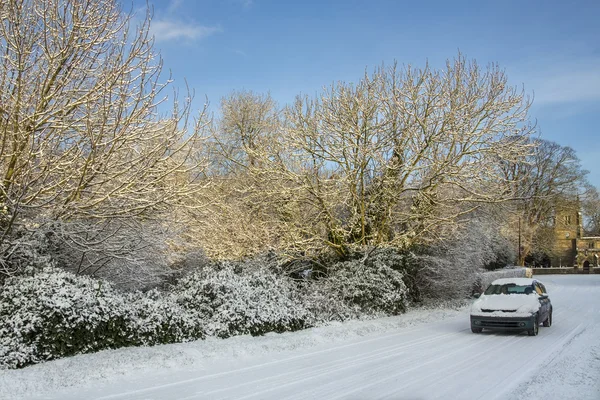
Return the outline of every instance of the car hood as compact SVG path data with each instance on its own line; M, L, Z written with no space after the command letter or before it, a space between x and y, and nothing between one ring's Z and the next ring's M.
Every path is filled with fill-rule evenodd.
M483 295L472 304L471 313L485 313L486 315L492 312L500 312L524 314L528 315L536 312L539 310L540 304L537 295L533 294L526 295L524 294L511 294L507 295L503 294L497 295Z

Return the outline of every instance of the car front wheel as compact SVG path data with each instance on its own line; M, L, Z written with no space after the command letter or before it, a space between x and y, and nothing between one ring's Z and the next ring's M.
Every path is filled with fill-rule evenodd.
M528 330L528 335L531 336L536 336L538 335L539 327L539 323L537 313L534 317L532 329Z
M552 324L552 310L550 310L550 311L547 318L543 323L543 326L546 327L550 327Z

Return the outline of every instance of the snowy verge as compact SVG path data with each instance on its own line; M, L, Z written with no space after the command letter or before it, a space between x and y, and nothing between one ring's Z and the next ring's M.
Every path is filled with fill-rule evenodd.
M442 308L433 308L425 307L412 310L403 315L369 320L356 320L328 324L323 326L296 332L288 332L280 334L271 333L261 337L239 336L224 339L210 338L193 342L163 345L151 347L134 347L102 351L96 353L79 355L32 366L19 370L8 370L0 371L0 392L8 399L22 399L35 397L69 388L85 387L91 385L146 373L157 373L173 370L200 368L208 361L222 361L241 360L258 355L266 355L343 343L400 329L466 314L467 304L458 302L447 304Z
M535 373L511 392L502 394L502 398L519 399L530 399L534 398L547 399L564 399L575 398L575 392L577 400L593 400L600 399L600 345L597 341L597 335L590 329L585 329L569 339L568 343L543 364L543 367L537 369Z

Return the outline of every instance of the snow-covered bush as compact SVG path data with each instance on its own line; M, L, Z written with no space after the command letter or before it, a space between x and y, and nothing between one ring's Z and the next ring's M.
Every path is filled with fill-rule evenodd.
M403 274L386 263L384 259L376 257L372 259L353 260L334 264L330 270L329 275L322 283L330 294L339 298L346 304L360 313L382 313L390 315L396 315L404 312L406 308L408 291L403 280Z
M8 279L0 293L0 317L2 321L0 328L0 361L2 365L10 367L19 367L63 356L96 351L103 348L114 348L135 344L128 322L132 318L131 311L125 303L123 297L116 295L109 285L103 285L88 278L77 277L71 274L55 269L46 269L32 276Z
M130 321L130 327L135 336L136 342L143 345L168 344L205 338L205 324L198 312L179 305L170 295L154 290L144 293L137 292L127 295L126 299L132 307L133 317Z
M295 281L280 269L278 258L269 256L241 262L224 262L206 265L181 279L167 292L153 290L146 292L120 292L109 283L52 267L42 269L32 268L20 276L9 277L0 289L0 368L16 368L66 356L119 347L179 342L203 338L206 334L221 337L245 334L260 335L270 332L294 331L329 321L361 317L365 315L397 314L405 310L408 290L403 282L403 274L389 265L399 266L398 259L387 253L378 254L373 253L361 259L334 264L327 276L317 280Z
M203 337L203 328L197 314L159 297L156 293L124 295L112 288L110 284L87 277L78 276L53 268L47 268L30 276L8 278L0 290L0 368L16 368L65 356L133 345L148 345L188 340Z
M484 269L492 264L496 265L510 258L509 244L501 235L496 226L491 222L481 218L473 218L463 231L457 232L457 236L452 240L437 243L435 247L424 249L415 257L418 266L417 283L424 298L433 299L463 299L469 297L479 275Z
M409 251L400 251L394 248L389 247L387 248L378 248L368 253L365 263L368 266L374 263L382 263L388 266L392 269L401 273L403 281L407 289L408 300L413 301L417 301L421 300L421 293L417 278L419 270L419 264L413 252Z
M264 267L253 265L250 269L248 265L223 262L210 269L206 268L184 278L174 287L173 296L179 304L200 314L204 320L209 321L207 333L222 337L244 334L261 335L268 332L276 332L293 331L307 327L311 318L308 311L301 301L297 287L291 279L277 274Z
M357 306L350 304L343 299L339 291L331 291L331 282L326 279L320 280L311 280L299 283L302 293L303 303L310 313L310 325L317 325L333 321L343 321L360 318L362 314Z
M25 273L32 270L39 270L54 265L52 258L49 253L49 247L47 238L42 232L35 230L31 232L23 230L16 231L10 238L6 238L0 246L0 285L8 277Z

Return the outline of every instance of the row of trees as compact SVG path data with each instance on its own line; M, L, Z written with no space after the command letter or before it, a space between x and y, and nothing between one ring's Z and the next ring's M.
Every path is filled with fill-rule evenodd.
M482 67L460 54L440 69L393 65L364 75L356 84L336 82L313 98L299 96L294 103L280 108L269 95L238 91L222 100L219 120L211 120L206 109L191 119L189 93L181 100L173 91L171 112L164 113L168 88L149 33L151 14L134 18L120 9L116 0L8 0L0 3L0 243L2 274L12 274L40 244L64 266L78 272L110 274L113 279L145 284L204 253L213 258L238 258L273 250L293 256L348 258L365 249L379 246L403 249L429 248L466 233L463 228L480 216L499 222L488 235L514 239L514 222L519 216L527 223L526 250L540 245L539 231L560 199L575 196L588 186L574 151L536 138L527 113L531 103L523 91L509 85L505 73L496 65ZM592 224L598 227L597 209L589 203Z
M460 55L442 70L394 66L378 69L355 84L340 82L323 91L317 98L299 97L295 103L280 110L268 96L244 92L235 93L222 101L222 120L214 127L209 148L221 160L211 172L212 179L227 179L241 185L237 190L246 194L247 207L267 212L277 225L286 227L278 236L286 245L304 251L321 250L325 246L344 258L357 248L384 245L403 247L431 243L454 234L458 222L484 204L500 204L515 197L501 173L503 161L516 164L524 160L534 147L530 139L532 128L527 119L528 102L523 93L508 85L504 74L496 65L483 69Z
M318 252L332 249L339 257L347 257L357 250L375 246L391 246L403 249L442 245L444 240L470 234L475 242L485 243L491 235L504 244L504 253L512 253L521 241L520 258L505 260L522 265L526 256L534 252L552 253L554 244L554 225L556 214L566 209L574 213L583 208L588 234L597 231L598 191L589 184L575 150L535 136L527 117L529 102L522 92L507 86L506 77L495 65L484 70L460 56L441 71L417 70L410 67L379 69L356 84L336 83L314 99L299 97L293 105L279 108L269 96L245 91L233 93L221 101L222 118L211 127L211 140L205 144L219 168L209 170L213 179L226 181L231 190L229 200L242 214L256 216L257 220L250 226L261 227L246 240L258 245L254 237L295 252ZM228 247L220 238L213 248L209 237L216 237L212 231L202 244L214 256L245 255L250 247L237 247L241 242L234 238ZM485 230L472 231L472 221L493 221Z

